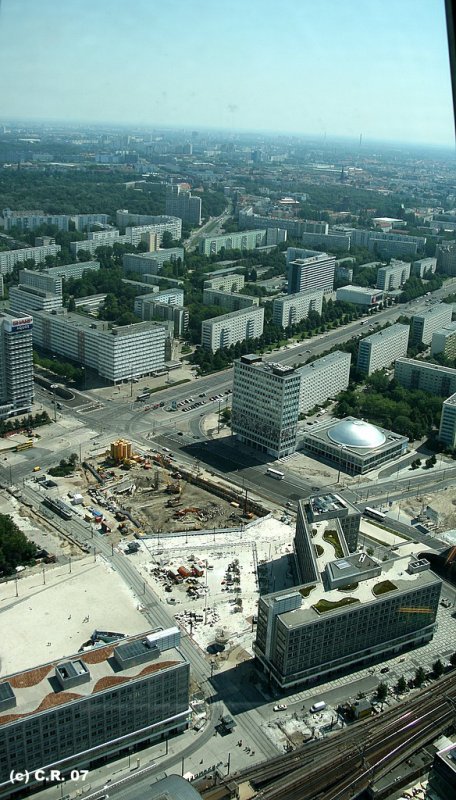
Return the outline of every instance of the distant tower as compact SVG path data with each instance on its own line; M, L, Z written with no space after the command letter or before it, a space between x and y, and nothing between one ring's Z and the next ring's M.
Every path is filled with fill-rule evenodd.
M361 150L362 142L363 135L361 132L359 139L359 147Z

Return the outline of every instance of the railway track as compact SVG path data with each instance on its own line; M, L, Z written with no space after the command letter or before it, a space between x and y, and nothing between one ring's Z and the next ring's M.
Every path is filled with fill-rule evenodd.
M306 744L289 754L275 757L267 762L234 774L225 779L222 784L203 793L204 800L220 800L231 797L232 787L248 781L256 791L258 800L314 800L341 800L358 795L375 778L380 777L451 725L455 721L456 675L450 675L422 691L409 701L405 701L378 716L364 720L326 739Z

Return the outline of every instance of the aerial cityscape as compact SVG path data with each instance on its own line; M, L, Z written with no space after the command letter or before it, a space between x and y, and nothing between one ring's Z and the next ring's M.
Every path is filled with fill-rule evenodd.
M342 5L326 0L318 8L288 0L280 8L265 0L213 10L207 0L177 1L162 10L139 0L134 21L119 1L99 3L0 3L0 67L5 75L0 100L0 800L34 796L38 800L223 800L255 798L266 800L449 800L456 797L456 162L444 2L385 3L398 28L407 18L409 41L392 64L399 40L370 0L360 16L353 0L345 7L355 15L341 46ZM324 25L332 71L318 73L312 32ZM353 63L343 57L345 45L365 68L368 102L360 102ZM307 85L299 99L292 91L305 75ZM177 39L176 13L189 39ZM376 93L379 68L385 93ZM274 65L264 54L274 46Z

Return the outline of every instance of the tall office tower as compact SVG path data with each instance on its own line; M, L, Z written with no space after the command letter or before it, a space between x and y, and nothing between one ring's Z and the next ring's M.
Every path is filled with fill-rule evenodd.
M442 409L438 439L451 448L456 447L456 394L453 394L443 402Z
M15 316L3 311L0 315L0 418L5 418L14 414L29 412L32 406L34 391L33 377L32 316Z
M358 369L370 375L374 371L387 367L398 358L406 355L407 351L410 330L408 325L395 324L369 336L362 340L359 345L358 358L357 365Z
M166 214L181 218L183 222L186 222L194 226L199 226L201 223L201 210L202 202L200 197L194 196L187 190L182 190L179 185L169 185L166 189Z
M335 264L335 256L310 250L301 251L306 254L292 261L288 261L288 294L295 294L310 288L323 289L324 293L328 293L333 292Z
M292 367L279 364L263 362L261 356L245 355L234 362L234 377L232 403L232 431L240 440L251 447L279 458L294 452L296 447L297 424L299 413L299 402L301 378L299 372Z
M430 308L412 317L411 334L411 343L415 345L421 344L430 345L433 333L451 322L453 309L452 304L442 303Z

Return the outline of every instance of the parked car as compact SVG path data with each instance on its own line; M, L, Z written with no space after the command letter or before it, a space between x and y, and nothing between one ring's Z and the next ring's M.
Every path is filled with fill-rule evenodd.
M288 709L286 704L277 704L273 707L273 711L276 712L277 712Z

